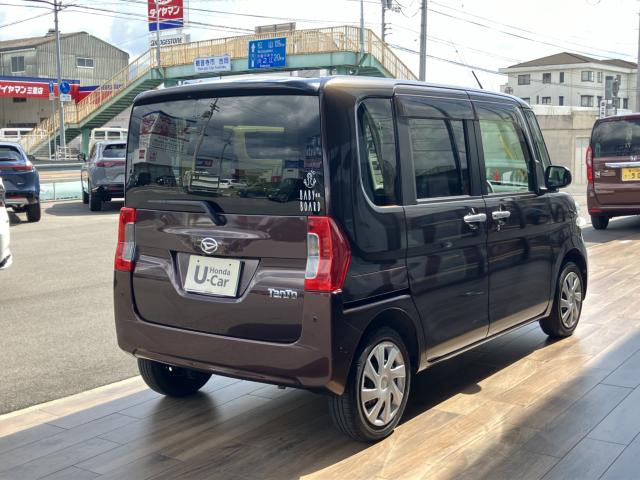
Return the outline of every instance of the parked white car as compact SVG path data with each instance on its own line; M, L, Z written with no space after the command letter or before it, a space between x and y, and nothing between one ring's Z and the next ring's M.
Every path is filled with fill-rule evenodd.
M10 224L8 215L5 204L5 188L2 180L0 177L0 270L2 270L9 267L11 263L11 253L9 248L10 238Z

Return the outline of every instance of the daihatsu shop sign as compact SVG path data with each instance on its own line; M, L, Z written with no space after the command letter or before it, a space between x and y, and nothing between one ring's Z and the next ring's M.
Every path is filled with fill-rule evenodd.
M187 0L148 0L148 15L149 31L153 32L157 30L158 23L160 30L178 29L184 27L185 19L184 7Z

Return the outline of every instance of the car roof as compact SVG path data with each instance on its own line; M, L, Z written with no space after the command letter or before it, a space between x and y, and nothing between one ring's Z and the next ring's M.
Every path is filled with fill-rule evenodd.
M224 79L214 82L198 84L191 84L144 92L136 97L134 104L136 105L206 97L208 93L212 94L241 92L251 90L259 90L265 93L271 92L307 95L314 95L326 87L350 89L360 87L368 89L387 89L391 91L396 87L402 86L411 87L426 87L440 90L444 89L468 94L471 98L484 97L490 97L506 99L519 104L524 107L529 108L528 104L519 98L508 94L464 87L421 82L417 81L378 77L337 75L331 76L307 78L295 77L270 77L258 76L250 78L234 79Z
M631 113L629 114L625 114L615 115L607 117L597 119L595 123L597 124L605 122L612 122L624 120L631 120L636 119L634 120L640 119L640 113Z
M126 146L127 142L124 140L107 140L103 141L100 141L95 143L95 145L101 146L118 145L122 145Z

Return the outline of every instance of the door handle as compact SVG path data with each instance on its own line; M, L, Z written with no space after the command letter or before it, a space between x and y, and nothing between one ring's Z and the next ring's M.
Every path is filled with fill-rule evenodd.
M507 210L497 210L492 212L492 218L495 220L504 220L509 218L511 214L511 212Z
M463 217L464 221L468 224L486 222L488 216L484 213L475 214L471 213L473 214L467 214L467 215Z

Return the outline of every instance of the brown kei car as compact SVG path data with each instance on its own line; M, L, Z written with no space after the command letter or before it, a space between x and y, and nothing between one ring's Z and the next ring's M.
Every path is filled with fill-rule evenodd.
M151 388L166 395L181 396L193 394L216 374L328 393L332 417L343 432L358 440L373 441L389 435L402 417L415 373L522 325L538 320L544 332L555 337L569 337L577 326L587 285L587 259L573 198L558 190L572 181L565 167L551 165L536 119L525 103L506 95L394 80L359 77L234 81L173 88L142 94L134 103L129 129L124 207L121 212L114 281L116 327L120 347L137 357L141 374Z
M640 115L639 114L616 116L597 120L593 128L586 158L588 183L587 192L588 211L589 211L594 229L607 229L610 217L640 214Z

